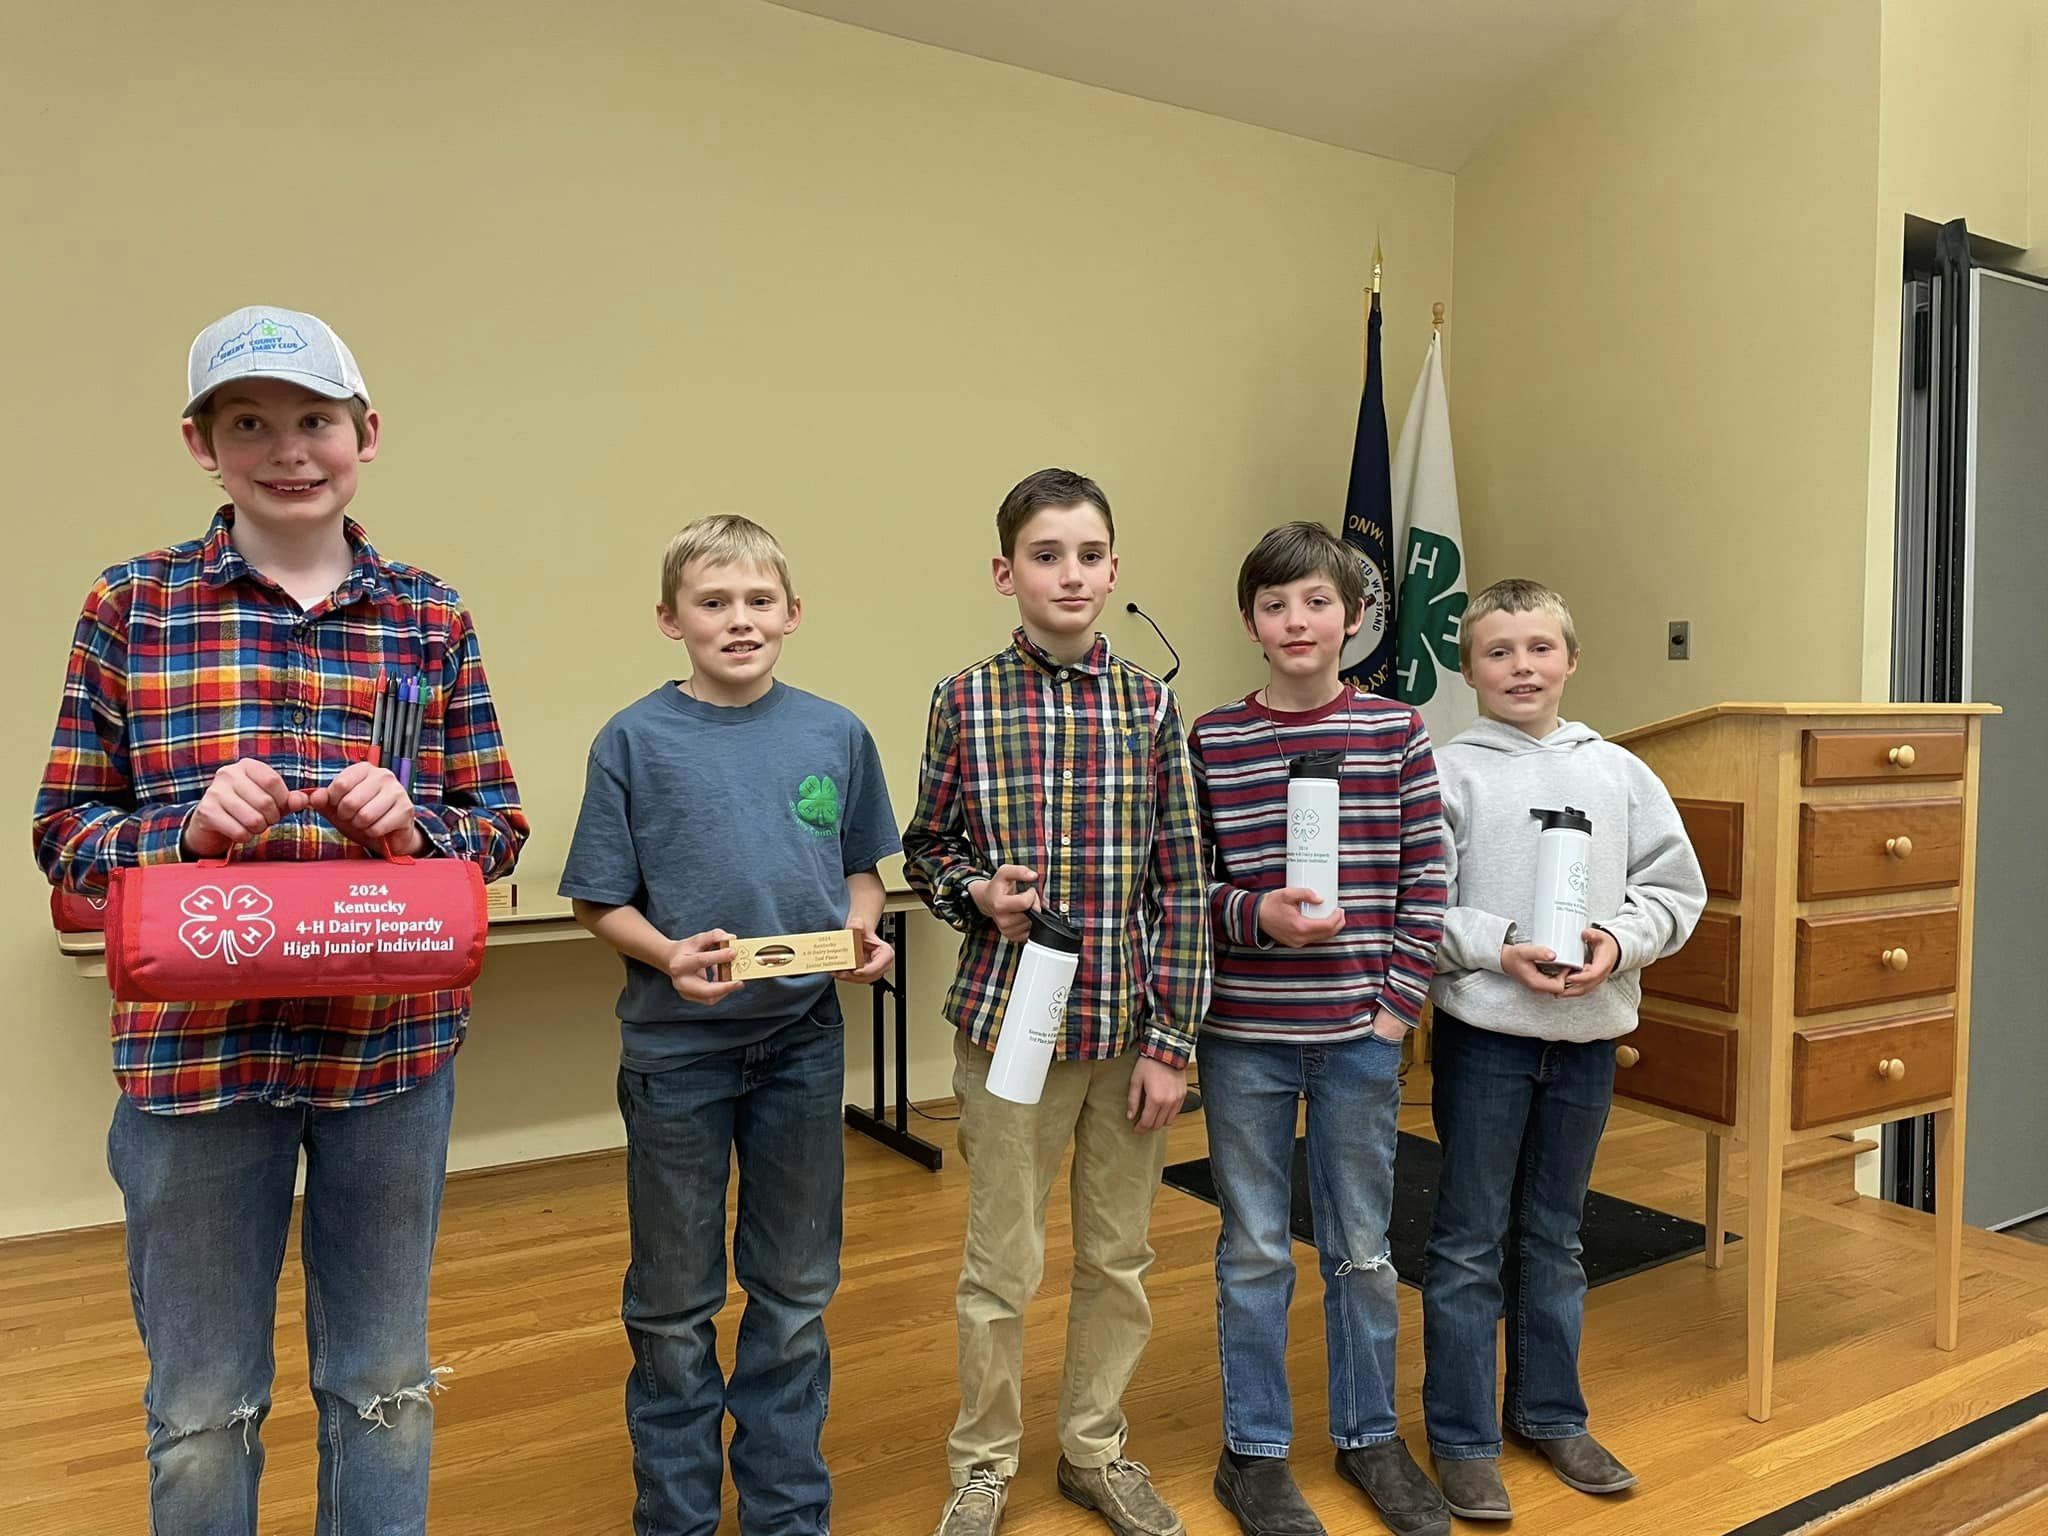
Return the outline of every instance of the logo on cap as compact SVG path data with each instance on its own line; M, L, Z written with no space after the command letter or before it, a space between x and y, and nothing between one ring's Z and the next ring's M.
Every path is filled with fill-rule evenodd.
M246 330L224 342L207 365L210 372L247 355L289 354L304 350L308 344L296 327L269 319L261 319Z

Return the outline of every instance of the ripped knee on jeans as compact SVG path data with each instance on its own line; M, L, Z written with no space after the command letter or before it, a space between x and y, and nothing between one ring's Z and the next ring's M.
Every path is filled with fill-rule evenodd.
M440 1377L453 1373L450 1367L436 1366L431 1369L427 1377L419 1383L401 1388L386 1394L381 1394L358 1406L359 1417L370 1424L373 1430L392 1428L389 1415L400 1410L409 1404L427 1404L433 1395L446 1389Z
M253 1453L252 1432L266 1412L264 1408L252 1403L245 1395L236 1407L219 1423L188 1426L165 1425L162 1440L164 1444L175 1444L208 1434L233 1432L239 1427L244 1455Z

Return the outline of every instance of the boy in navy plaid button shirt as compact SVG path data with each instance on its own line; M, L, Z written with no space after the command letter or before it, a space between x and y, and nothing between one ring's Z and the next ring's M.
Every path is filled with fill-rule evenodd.
M1021 622L1006 650L938 684L932 703L917 809L904 836L908 880L937 916L963 931L959 969L944 1009L958 1028L954 1085L961 1107L958 1144L971 1172L968 1230L956 1304L962 1405L948 1445L953 1491L941 1515L940 1536L987 1536L999 1525L1022 1438L1022 1316L1043 1270L1045 1200L1070 1144L1075 1263L1060 1407L1058 1485L1064 1497L1100 1512L1119 1536L1178 1536L1184 1526L1123 1451L1129 1428L1120 1404L1151 1330L1143 1279L1153 1257L1146 1235L1164 1156L1210 987L1210 937L1189 750L1166 685L1113 654L1094 626L1117 577L1113 518L1100 487L1069 470L1046 469L1015 486L999 509L995 587L1018 602ZM1017 1105L988 1092L990 1057L1032 910L1044 904L1078 926L1084 943L1043 1093L1037 1105Z

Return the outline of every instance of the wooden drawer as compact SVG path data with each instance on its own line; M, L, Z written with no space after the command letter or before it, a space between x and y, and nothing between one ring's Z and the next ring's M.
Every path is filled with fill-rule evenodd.
M1642 987L1644 994L1665 997L1733 1013L1738 1006L1741 918L1736 913L1703 912L1687 944L1676 954L1656 962L1643 970Z
M1736 1116L1737 1035L1734 1029L1663 1016L1646 1010L1640 1016L1638 1029L1616 1042L1616 1095L1681 1111L1718 1123L1732 1125Z
M1796 925L1795 1012L1804 1015L1863 1004L1939 994L1955 989L1958 969L1959 912L1955 906L1799 919Z
M1949 1096L1954 1083L1955 1021L1951 1011L1795 1030L1791 1090L1791 1124L1795 1130L1836 1122L1869 1123L1891 1118L1889 1111Z
M1809 786L1886 782L1960 780L1965 772L1967 730L1957 726L1891 731L1861 729L1808 730L1803 733L1802 783Z
M1744 805L1740 802L1678 799L1674 801L1703 872L1709 896L1739 899L1741 892Z
M1963 802L1958 798L1800 806L1798 893L1801 900L1934 888L1958 884L1962 859Z

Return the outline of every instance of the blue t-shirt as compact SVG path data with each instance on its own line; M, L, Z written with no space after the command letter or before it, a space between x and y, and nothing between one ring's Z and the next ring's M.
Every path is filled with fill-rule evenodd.
M708 705L668 683L613 716L589 750L584 798L559 889L563 896L605 905L636 907L662 934L678 939L718 927L746 938L844 927L848 875L868 871L901 847L877 750L866 728L848 709L776 681L761 699L739 708ZM667 974L628 956L617 1011L622 1024L624 1065L635 1071L659 1071L705 1053L755 1043L808 1013L832 982L826 975L754 980L714 1006L681 998Z

